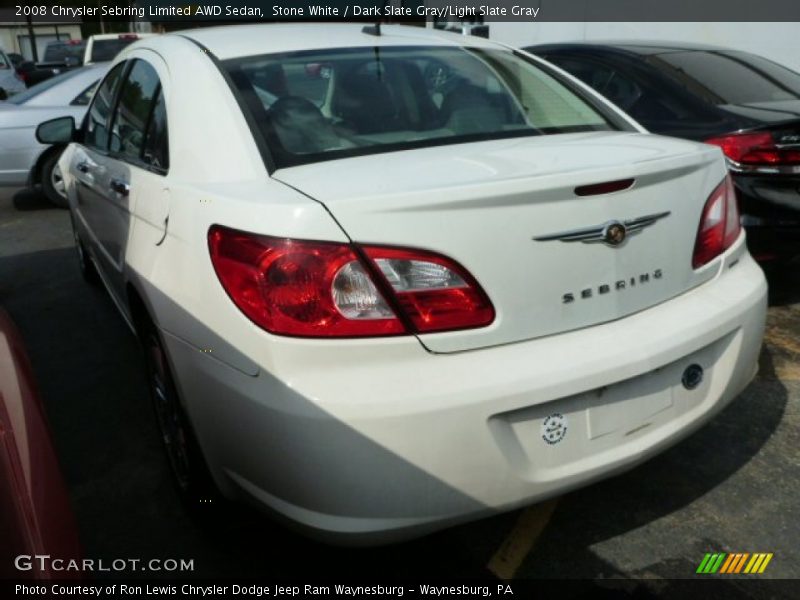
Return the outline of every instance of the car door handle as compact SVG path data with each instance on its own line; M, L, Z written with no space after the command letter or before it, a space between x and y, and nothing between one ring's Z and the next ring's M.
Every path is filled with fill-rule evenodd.
M76 169L80 172L83 173L87 173L90 171L90 167L88 163L86 162L80 162L76 165Z
M129 184L121 180L117 179L111 179L110 184L110 189L115 192L123 196L128 196L129 194L130 188Z

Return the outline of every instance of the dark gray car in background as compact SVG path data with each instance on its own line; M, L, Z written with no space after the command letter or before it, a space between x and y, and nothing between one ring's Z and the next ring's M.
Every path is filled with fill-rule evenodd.
M800 74L762 57L741 51L682 43L658 43L611 42L607 43L569 43L532 46L524 49L559 66L600 92L653 133L685 138L719 145L726 154L736 187L751 252L760 261L785 261L800 255Z

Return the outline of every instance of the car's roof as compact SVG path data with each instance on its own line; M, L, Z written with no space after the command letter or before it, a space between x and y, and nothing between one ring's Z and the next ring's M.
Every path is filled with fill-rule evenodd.
M243 56L309 50L352 47L380 47L426 45L488 47L499 48L503 46L481 38L410 26L381 25L381 36L363 33L364 23L307 24L294 23L290 24L258 24L214 27L176 32L162 37L178 35L187 37L202 45L221 60ZM158 43L149 38L150 43Z
M56 40L47 42L47 46L79 46L85 44L85 40L79 39L71 40Z
M708 52L731 51L732 49L712 45L689 42L678 42L643 40L588 40L578 41L529 45L525 49L532 52L577 49L597 49L614 50L639 55L655 55L673 52L691 52L695 51Z
M75 69L74 70L80 73L87 73L99 72L107 70L110 64L110 61L104 61L81 66Z
M17 100L30 96L22 101L18 106L22 107L29 106L33 107L50 106L56 107L69 105L76 95L80 93L95 81L101 78L108 69L110 62L103 62L80 67L63 73L55 77L42 82L17 95ZM47 86L42 91L36 90L39 85Z
M89 36L88 40L106 40L110 39L133 38L143 38L153 36L157 34L149 33L127 32L119 32L121 33L100 34L96 34Z

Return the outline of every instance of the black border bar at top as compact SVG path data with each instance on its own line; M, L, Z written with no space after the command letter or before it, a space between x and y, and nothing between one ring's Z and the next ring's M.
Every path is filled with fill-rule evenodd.
M245 22L293 21L426 21L547 22L797 22L800 36L800 3L796 0L652 0L272 0L266 3L253 0L228 0L205 2L190 0L139 0L135 2L94 0L64 3L21 0L18 5L9 0L3 0L0 9L0 22L25 22L27 15L35 22L59 22L118 21L186 22L189 27L192 21ZM25 7L39 10L44 6L46 14L25 14ZM58 14L65 8L67 14Z

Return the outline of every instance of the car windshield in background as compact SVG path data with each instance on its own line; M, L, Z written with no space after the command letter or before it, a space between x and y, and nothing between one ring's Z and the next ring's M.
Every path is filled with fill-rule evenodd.
M345 48L241 58L223 63L254 117L253 121L267 140L277 167L418 147L523 136L618 129L626 125L614 124L589 103L532 63L510 51L449 47Z
M71 43L55 42L50 44L46 47L43 62L65 62L68 58L72 58L78 63L82 61L85 48L85 43Z
M800 99L800 74L758 56L743 52L729 51L686 51L665 53L648 57L648 62L689 89L717 105L759 103Z
M77 75L81 71L77 69L65 72L34 85L26 90L12 96L6 100L7 103L21 105L29 101L44 92Z
M93 40L92 47L91 62L105 62L110 61L123 49L138 39L136 36L125 36L113 39Z

